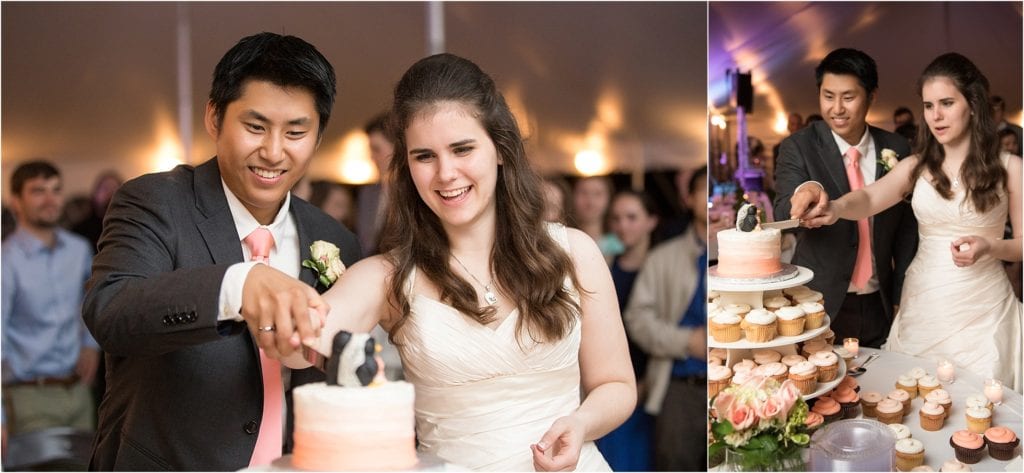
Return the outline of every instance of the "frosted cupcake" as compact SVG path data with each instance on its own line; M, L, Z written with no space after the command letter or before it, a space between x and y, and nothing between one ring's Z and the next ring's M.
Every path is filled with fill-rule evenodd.
M759 366L753 370L754 373L761 376L774 379L780 383L786 380L788 376L788 368L780 362L773 362L765 364Z
M788 377L804 395L808 395L814 392L817 386L818 368L812 363L808 361L804 361L796 364L789 368L789 372Z
M946 415L945 414L945 410L937 404L926 401L922 406L919 412L920 424L922 430L934 432L942 429Z
M738 372L734 370L734 373L730 383L733 385L742 385L746 383L755 378L760 378L751 371L740 371Z
M783 297L785 296L783 291L779 289L770 289L772 290L767 290L763 292L763 296L765 299L775 297Z
M895 447L896 453L896 466L898 471L908 471L922 464L924 457L924 444L919 440L911 438L897 440Z
M939 470L941 472L969 472L973 471L971 467L960 461L955 459L951 459L943 463Z
M742 318L746 316L751 310L750 306L746 304L738 304L735 303L731 304L727 304L723 306L723 309L728 312L736 314Z
M965 404L967 408L974 407L983 407L988 409L992 409L993 405L984 395L980 394L969 395L965 400Z
M806 292L795 296L795 302L799 304L808 303L816 303L823 304L823 293L816 291L810 290Z
M822 415L826 423L835 421L842 418L842 409L840 404L835 400L830 397L818 397L815 401L811 411L816 412Z
M848 388L853 390L858 393L861 389L855 377L849 376L844 376L836 388Z
M977 464L981 459L985 445L982 436L966 430L961 430L954 433L950 439L950 445L953 447L957 461L969 464Z
M923 368L919 367L914 367L909 371L905 374L919 380L928 374Z
M911 399L909 394L905 391L901 389L896 389L887 393L887 398L889 398L900 402L904 410L902 415L906 415L910 413L911 405Z
M782 307L775 310L775 314L778 318L779 330L779 335L784 336L797 336L803 333L806 319L806 315L801 308L791 307Z
M808 433L812 433L818 429L824 422L824 417L820 414L816 412L810 411L806 414L806 416L804 423L808 430Z
M724 348L713 348L709 350L709 356L714 356L720 358L724 360L728 359L728 351Z
M847 387L838 387L830 396L839 403L842 409L842 419L851 419L857 417L860 413L860 398L856 392L852 389Z
M897 441L901 439L910 438L912 437L911 431L906 425L899 423L895 423L891 424L888 424L888 427L892 432L894 436Z
M791 305L790 301L785 297L781 296L769 297L765 296L764 302L764 306L767 310L776 311L777 309Z
M937 377L932 375L927 375L918 379L918 396L925 397L931 392L942 387Z
M812 341L808 341L804 343L801 350L801 354L809 358L814 353L822 351L832 351L832 347L822 340L814 340Z
M898 377L895 386L898 389L904 390L909 394L911 399L915 398L918 392L917 383L917 379L910 375L905 374Z
M1020 444L1020 440L1013 431L1005 427L998 426L989 428L985 431L983 436L988 448L989 454L992 458L1003 461L1007 461L1013 458L1016 447Z
M830 329L825 329L827 330L821 334L828 345L834 345L835 339L835 332Z
M708 358L707 362L708 366L721 366L725 364L725 360L721 358L715 356L709 355Z
M768 342L774 339L777 333L777 318L774 313L768 311L763 309L756 309L749 312L744 319L745 324L744 331L746 340L753 343L761 343Z
M713 339L717 342L723 343L736 342L742 338L742 331L740 325L742 320L740 316L734 313L727 311L720 311L710 319L709 324L710 333Z
M718 365L716 366L708 366L707 379L708 399L712 398L722 390L730 385L733 374L732 370L727 367Z
M879 402L875 408L878 421L887 424L896 424L902 422L904 409L902 403L894 399L886 398Z
M967 426L967 430L973 433L982 434L991 427L992 415L991 410L983 407L970 407L965 410L965 414Z
M734 364L731 368L735 372L747 372L752 370L758 366L753 360L749 359L744 359Z
M754 349L752 352L754 362L761 365L780 361L782 357L781 353L775 350L767 349Z
M842 346L838 346L833 348L833 352L843 359L845 364L848 369L852 366L853 356L851 352Z
M720 293L717 291L712 290L708 290L707 293L707 298L708 302L711 302L716 300L720 297Z
M808 361L814 364L818 367L818 382L824 383L834 381L838 375L838 358L835 353L828 351L819 351L808 357Z
M719 311L724 310L720 304L716 301L712 301L707 303L707 313L709 318L713 315Z
M781 362L788 367L791 367L800 362L807 361L805 357L801 355L795 354L787 355L782 358Z
M809 303L804 303L797 306L802 309L806 314L805 330L811 330L819 328L824 324L824 318L825 314L823 305L816 302Z
M926 402L933 402L943 407L945 416L948 417L951 409L952 402L952 398L946 390L939 388L928 393L925 397Z
M803 295L811 291L811 289L805 286L801 285L802 286L797 286L783 289L783 294L793 302L795 303L798 296Z
M877 417L875 409L877 405L884 397L880 392L874 391L868 391L861 394L861 403L863 416L872 418Z

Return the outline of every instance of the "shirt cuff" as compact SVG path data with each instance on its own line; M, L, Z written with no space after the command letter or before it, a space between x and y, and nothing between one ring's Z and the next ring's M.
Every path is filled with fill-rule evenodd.
M808 184L812 184L812 183L818 186L823 191L824 191L824 187L823 186L820 182L816 181L807 181L797 186L793 193L794 194L796 194L803 186Z
M219 303L218 322L233 321L242 322L244 320L240 313L242 302L243 288L249 272L256 264L263 264L256 262L244 262L231 265L226 271L223 278L219 295Z

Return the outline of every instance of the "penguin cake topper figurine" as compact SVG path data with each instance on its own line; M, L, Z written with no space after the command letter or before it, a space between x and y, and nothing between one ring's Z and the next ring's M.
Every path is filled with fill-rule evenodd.
M759 208L752 204L744 203L737 212L736 219L736 230L743 232L749 232L753 231L759 227Z
M345 387L361 387L369 385L374 379L379 369L378 362L375 358L376 346L374 339L367 333L355 334L345 331L339 331L334 337L332 343L332 352L327 364L326 375L326 384L331 385L339 385Z

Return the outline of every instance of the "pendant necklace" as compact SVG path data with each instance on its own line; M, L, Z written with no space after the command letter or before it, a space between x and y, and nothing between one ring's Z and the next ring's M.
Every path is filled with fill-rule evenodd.
M495 305L498 301L497 297L493 290L493 280L489 283L485 285L469 271L466 267L453 252L451 255L455 260L470 277L485 289L484 299L491 306Z

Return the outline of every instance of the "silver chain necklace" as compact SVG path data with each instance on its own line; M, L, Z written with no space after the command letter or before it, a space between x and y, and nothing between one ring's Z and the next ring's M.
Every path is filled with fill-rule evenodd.
M470 277L485 289L484 300L492 306L499 302L493 289L493 280L489 283L485 285L469 271L467 267L462 263L456 255L453 252L451 255L455 260Z

